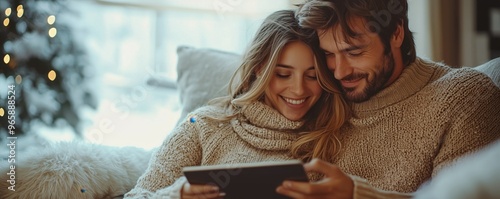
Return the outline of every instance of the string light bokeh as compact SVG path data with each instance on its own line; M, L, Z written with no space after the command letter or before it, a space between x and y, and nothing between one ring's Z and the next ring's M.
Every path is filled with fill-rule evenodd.
M16 123L17 136L28 134L40 134L50 129L62 129L66 132L77 136L82 133L88 119L86 113L96 109L98 99L94 87L93 66L88 64L89 60L85 46L76 36L80 31L74 28L78 26L73 20L79 20L74 16L78 11L70 2L55 0L0 0L0 84L15 85L16 97L16 106L15 117L19 119ZM0 108L6 111L8 106L4 94L8 91L0 89ZM0 116L0 135L6 135L3 126L8 124L6 116Z
M56 21L56 16L54 15L49 15L47 18L47 23L50 27L47 33L50 38L52 38L56 37L57 33L57 28L54 26ZM10 7L5 9L4 14L5 12L5 18L3 21L3 25L7 28L10 24L10 17L12 13L12 7L11 9ZM9 53L5 53L3 57L3 62L9 66L10 68L15 69L15 64L11 64L11 57ZM23 17L24 13L24 6L19 4L16 8L16 12L17 12L16 16L19 18ZM50 81L54 81L57 75L57 71L52 70L48 72L47 77ZM15 79L16 84L21 84L22 80L22 76L21 75L17 75Z

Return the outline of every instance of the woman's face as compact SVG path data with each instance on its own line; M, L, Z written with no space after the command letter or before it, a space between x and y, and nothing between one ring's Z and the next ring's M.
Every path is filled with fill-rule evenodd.
M317 101L320 97L322 93L322 89L317 81L315 61L313 52L306 44L300 41L294 41L285 45L279 57L269 85L265 91L265 103L277 110L288 119L294 121L302 119L304 116Z

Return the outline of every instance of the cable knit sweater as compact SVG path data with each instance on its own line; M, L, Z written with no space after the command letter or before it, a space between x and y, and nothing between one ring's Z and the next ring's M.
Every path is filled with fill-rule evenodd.
M454 69L435 63L417 58L416 62L408 66L403 72L399 79L366 102L352 104L353 116L341 130L340 139L342 146L340 154L336 156L334 161L343 171L352 175L355 182L354 199L369 198L410 198L411 194L398 194L413 192L425 181L436 175L438 171L457 160L459 156L475 151L500 138L500 90L487 76L470 68ZM392 194L379 189L394 191Z
M414 192L423 182L432 178L438 171L463 155L477 150L500 137L500 89L485 75L472 69L453 69L439 64L417 59L415 63L408 66L398 80L366 102L353 104L353 116L341 130L339 138L343 148L333 161L354 180L354 199L381 198L412 198L410 192ZM151 161L148 169L138 181L136 187L127 194L126 198L179 198L181 188L186 179L180 175L183 166L266 161L290 159L288 151L290 144L299 136L295 133L285 133L281 131L297 129L302 123L289 121L273 109L258 102L246 108L241 116L229 122L215 122L206 116L222 114L222 110L215 107L205 107L193 112L195 122L186 121L173 131L158 150Z
M159 149L155 152L147 170L139 179L135 188L125 195L126 198L180 198L180 191L186 180L182 175L182 168L186 166L240 163L285 160L291 159L289 148L292 142L299 136L291 131L302 126L302 122L290 121L274 109L260 102L256 102L245 107L240 115L227 122L221 122L212 119L208 116L221 116L224 110L220 107L208 106L198 109L188 116L188 120L182 123L170 133Z

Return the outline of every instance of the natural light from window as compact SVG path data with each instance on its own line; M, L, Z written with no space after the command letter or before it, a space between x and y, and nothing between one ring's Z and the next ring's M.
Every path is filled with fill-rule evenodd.
M91 0L87 1L70 1L71 6L78 9L78 24L74 27L79 29L79 37L86 46L96 71L99 87L95 89L99 94L100 104L96 111L86 111L87 119L84 135L85 140L96 143L115 146L135 146L149 149L160 145L164 138L174 127L180 115L181 107L175 87L177 58L176 51L177 46L186 45L201 48L211 48L231 52L242 53L261 22L267 15L276 10L290 8L290 0L276 0L272 1L258 0L249 1L237 0L184 0L180 1L160 0ZM73 139L72 135L62 136L59 131L56 137L50 139ZM52 134L46 132L47 137Z
M149 149L160 145L166 136L174 127L179 119L181 108L177 91L175 87L177 57L176 50L178 46L185 45L200 48L209 48L238 53L242 53L262 21L267 15L276 10L292 8L293 0L255 0L249 1L235 0L87 0L83 1L69 1L70 6L77 12L75 27L79 40L86 46L95 71L96 83L96 91L99 95L100 102L97 110L89 110L84 113L87 119L83 137L87 140L96 143L115 146L135 146ZM422 31L416 34L419 54L426 56L427 42L426 18L415 18L410 25ZM63 134L52 129L48 129L42 133L55 141L72 139L76 137L70 133ZM411 0L410 14L426 10L426 4L416 0Z

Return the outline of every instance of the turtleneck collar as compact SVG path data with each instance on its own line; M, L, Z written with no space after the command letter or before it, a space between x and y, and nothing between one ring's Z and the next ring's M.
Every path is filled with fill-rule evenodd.
M249 123L259 127L267 128L279 130L293 130L297 129L301 127L303 123L302 121L292 121L288 119L280 113L275 109L263 103L264 102L257 101L243 108L242 109L242 115L247 119Z
M256 102L242 108L241 115L231 120L231 124L235 132L243 139L255 147L268 150L288 150L293 141L298 137L298 133L292 131L301 127L303 123L302 121L291 121L285 117L276 110L268 106L261 102Z
M427 85L427 84L431 79L436 69L435 65L419 58L417 58L414 62L405 68L399 78L393 83L378 93L369 100L364 102L358 103L352 103L352 109L356 115L361 112L377 110L391 105L399 102L413 95Z

